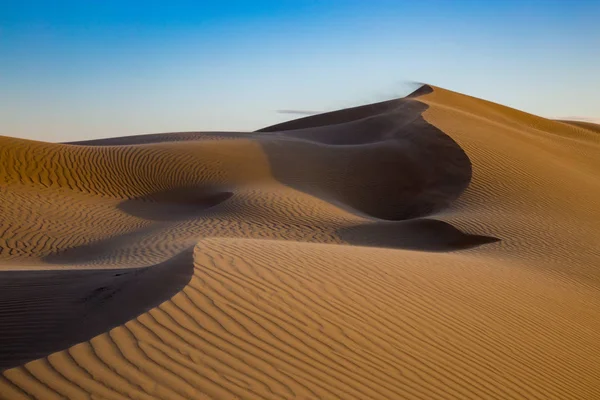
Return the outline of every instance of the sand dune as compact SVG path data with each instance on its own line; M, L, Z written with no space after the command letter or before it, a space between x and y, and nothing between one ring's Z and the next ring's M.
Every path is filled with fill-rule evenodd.
M600 209L600 135L594 124L548 120L479 99L425 85L405 98L302 118L254 132L200 132L147 135L59 144L0 137L0 366L0 398L206 399L263 398L568 399L600 399Z
M586 121L568 120L562 120L561 122L573 125L589 130L600 133L600 124L599 124L595 122Z

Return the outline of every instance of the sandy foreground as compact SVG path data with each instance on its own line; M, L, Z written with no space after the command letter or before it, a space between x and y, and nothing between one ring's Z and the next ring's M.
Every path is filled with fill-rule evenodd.
M56 145L0 136L0 398L5 399L210 399L600 399L600 126L591 123L548 120L479 99L426 85L405 98L303 118L253 132L204 132L145 135Z

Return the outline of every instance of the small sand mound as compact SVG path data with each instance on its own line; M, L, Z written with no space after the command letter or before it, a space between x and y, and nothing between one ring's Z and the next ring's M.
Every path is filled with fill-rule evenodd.
M151 194L137 198L125 200L118 205L118 209L131 215L148 220L170 220L187 219L197 217L208 209L228 200L235 194L231 192L221 191L205 187L201 187L193 188L180 188Z

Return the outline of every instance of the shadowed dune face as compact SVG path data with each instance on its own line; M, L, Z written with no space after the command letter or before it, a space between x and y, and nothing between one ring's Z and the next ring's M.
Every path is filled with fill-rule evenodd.
M397 108L380 115L320 128L311 128L275 133L275 139L261 142L271 163L274 176L279 181L294 188L341 205L350 207L374 218L389 220L400 220L424 216L447 207L467 187L471 177L471 167L469 159L459 146L445 134L423 120L421 114L427 107L414 105L410 100L397 100ZM313 140L321 130L327 130L328 134L323 134L323 142ZM290 145L280 138L304 139Z
M269 158L275 178L289 186L352 208L375 218L389 220L400 220L424 216L444 208L460 195L471 179L471 164L466 154L451 138L423 119L422 115L428 105L411 99L431 92L432 88L426 85L404 98L307 117L261 129L259 132L270 132L274 139L261 142ZM301 139L307 142L289 146L279 138Z
M547 120L445 90L426 86L406 98L303 118L253 132L159 134L54 145L0 136L0 398L194 399L219 398L459 399L468 398L600 398L597 364L600 335L598 251L600 136L587 126Z
M499 239L488 236L466 234L446 222L430 219L413 219L408 221L394 222L379 222L342 228L338 232L339 236L345 241L353 245L374 247L432 251L450 251L470 248L485 244L499 241Z
M0 369L6 369L69 347L109 330L147 311L173 296L187 285L193 272L193 259L191 250L182 253L163 263L146 268L136 269L82 270L4 271L0 283L1 298L0 315Z

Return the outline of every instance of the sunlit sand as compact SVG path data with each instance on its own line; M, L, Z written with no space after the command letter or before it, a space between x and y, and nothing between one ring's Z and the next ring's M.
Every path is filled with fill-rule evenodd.
M600 399L600 127L592 123L550 120L433 86L424 86L405 98L298 119L254 132L156 134L57 145L0 136L0 398L205 399L263 398L338 399L518 399Z

